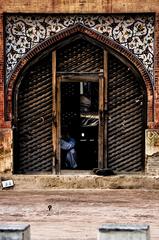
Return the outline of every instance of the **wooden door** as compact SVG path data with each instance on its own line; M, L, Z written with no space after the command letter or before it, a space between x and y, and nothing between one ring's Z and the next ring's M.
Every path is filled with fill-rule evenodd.
M75 42L68 43L37 62L21 77L21 81L17 84L14 99L15 107L13 107L14 116L13 117L14 151L14 172L18 173L41 172L49 172L60 173L61 165L60 147L61 129L61 95L60 85L62 81L87 82L99 82L99 105L98 114L99 118L98 135L98 163L97 167L102 168L108 167L117 171L140 171L144 169L144 153L145 145L144 134L146 126L146 93L143 81L134 69L126 62L103 48L82 38L73 41Z
M108 128L107 137L107 149L108 167L115 170L119 172L124 171L128 172L129 171L133 172L140 171L144 170L145 148L145 142L146 114L146 95L144 86L142 84L142 79L129 67L116 57L110 54L108 56L108 113L107 130Z
M21 83L17 86L17 90L18 94L15 99L17 101L15 105L13 123L14 149L14 173L27 173L48 172L52 173L52 160L53 156L52 141L52 86L51 54L45 58L39 61L30 68L25 74L22 78Z

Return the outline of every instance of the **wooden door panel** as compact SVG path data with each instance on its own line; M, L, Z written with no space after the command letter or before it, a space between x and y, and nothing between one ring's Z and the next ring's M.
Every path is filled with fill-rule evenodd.
M18 105L17 110L18 114L16 134L13 135L16 136L16 149L14 149L14 153L16 150L16 167L15 172L20 173L39 172L52 171L52 159L53 155L52 142L52 77L51 62L51 58L48 57L38 62L37 64L33 65L23 79L19 88L18 101Z
M99 82L99 116L98 139L98 167L108 167L118 171L139 171L144 169L144 133L146 125L146 113L145 115L146 103L145 92L138 77L121 61L96 44L81 38L65 45L30 67L29 71L25 74L18 90L16 115L14 133L14 168L16 173L41 172L56 170L55 172L59 174L61 165L60 162L61 115L61 91L60 82L70 82L72 87L74 82ZM71 91L66 88L64 90Z
M145 105L144 93L138 78L134 74L129 68L115 57L109 54L109 60L108 67L109 65L108 76L109 80L108 85L108 126L107 124L108 132L108 167L118 171L138 171L143 170L144 166L144 143L145 121L144 111Z

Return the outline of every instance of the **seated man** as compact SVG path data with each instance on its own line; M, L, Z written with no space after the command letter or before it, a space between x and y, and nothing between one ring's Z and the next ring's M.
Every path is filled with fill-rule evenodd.
M75 143L76 145L75 139L70 137L68 133L66 134L65 134L63 138L61 140L61 149L66 151L65 165L67 168L71 168L73 169L77 168L76 158L77 158L76 152L75 149Z

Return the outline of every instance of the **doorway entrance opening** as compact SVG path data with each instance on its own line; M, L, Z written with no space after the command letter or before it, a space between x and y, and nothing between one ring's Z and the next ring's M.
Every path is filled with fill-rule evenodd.
M99 104L99 86L98 82L93 82L87 81L81 82L76 80L76 82L61 82L61 136L63 140L66 138L66 140L74 141L72 145L65 146L65 148L61 146L61 168L64 169L70 168L72 169L77 168L75 169L87 170L99 167L98 166L98 137L99 119L98 112Z
M118 172L135 172L144 170L145 143L144 136L145 136L147 99L145 83L136 70L130 63L106 47L82 35L78 35L61 43L57 48L50 52L30 66L26 72L18 80L14 97L13 110L14 114L13 118L14 152L14 173L46 172L55 173L59 174L61 170L69 169L88 170L95 168L110 168Z
M57 85L57 104L55 111L57 114L57 136L64 144L56 146L58 158L60 162L58 171L66 169L91 170L95 168L104 166L104 153L103 149L104 138L103 140L105 126L104 125L101 112L103 112L105 95L104 86L104 50L102 47L95 44L82 37L78 38L71 42L67 42L53 53L54 57L54 61L53 66L57 65L54 69L54 81Z

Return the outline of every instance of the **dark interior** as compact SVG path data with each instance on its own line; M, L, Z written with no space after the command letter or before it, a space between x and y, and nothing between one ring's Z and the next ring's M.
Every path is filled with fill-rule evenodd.
M85 170L94 168L98 166L98 126L99 122L98 117L98 82L75 82L62 82L61 85L61 136L63 137L66 131L70 133L69 134L75 141L75 149L77 158L76 159L77 165L76 169ZM61 169L70 169L71 167L65 165L67 150L61 150Z

